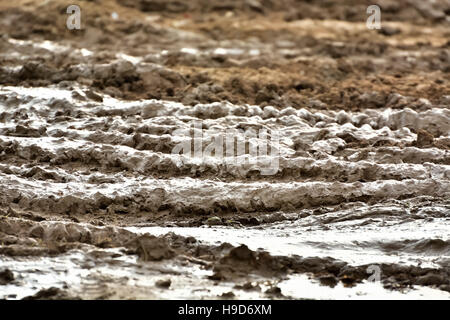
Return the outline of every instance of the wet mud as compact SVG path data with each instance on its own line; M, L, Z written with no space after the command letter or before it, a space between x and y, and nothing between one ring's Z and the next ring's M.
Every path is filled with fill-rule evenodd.
M363 0L327 1L264 0L240 1L166 1L152 0L40 1L0 2L0 175L0 298L9 299L354 299L377 298L408 299L449 299L450 291L450 1L377 1L382 11L382 30L367 29L367 7L375 3ZM232 130L243 132L250 129L278 133L280 143L267 143L277 170L268 176L258 164L229 158L186 156L172 152L182 143L190 145L194 134L203 134L199 147L203 152L218 137ZM81 7L82 30L67 30L67 7L74 3ZM257 137L245 147L245 153L262 138Z

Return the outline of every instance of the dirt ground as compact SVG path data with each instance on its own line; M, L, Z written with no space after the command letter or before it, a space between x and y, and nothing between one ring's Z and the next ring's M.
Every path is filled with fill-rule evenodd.
M264 298L275 299L328 298L388 297L450 298L450 0L425 1L317 0L176 0L97 0L85 1L0 1L0 224L0 299L83 299ZM190 137L192 121L201 121L205 137L211 138L230 129L264 128L281 133L279 167L275 175L263 175L258 168L178 157L170 153L179 142ZM66 25L68 5L81 7L81 30L69 30ZM367 29L368 5L380 5L382 29ZM377 289L367 280L374 265L382 271Z

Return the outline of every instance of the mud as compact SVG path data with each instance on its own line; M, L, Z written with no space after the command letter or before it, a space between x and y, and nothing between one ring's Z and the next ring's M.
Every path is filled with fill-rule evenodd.
M450 27L450 3L446 1L377 1L382 10L382 30L368 30L366 8L374 3L364 0L326 1L267 0L255 1L125 1L17 1L13 3L0 2L0 167L0 299L254 299L333 299L337 298L448 299L450 295ZM171 152L200 132L203 138L198 148L205 151L213 140L231 130L278 132L280 143L268 142L268 149L277 151L270 160L279 164L273 175L266 175L259 165L229 158L185 156ZM82 30L66 29L66 8L73 3L82 7ZM244 148L248 154L251 144L262 142L258 136Z

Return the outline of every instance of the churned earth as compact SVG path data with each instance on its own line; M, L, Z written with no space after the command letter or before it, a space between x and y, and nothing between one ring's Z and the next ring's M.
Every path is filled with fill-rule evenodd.
M159 0L25 1L0 1L0 240L0 298L11 299L351 299L381 298L396 299L450 299L450 1L280 0L191 0L165 1ZM231 132L238 133L230 153L204 155L211 143ZM367 7L375 3L381 7L382 30L367 29ZM67 6L75 4L81 8L81 31L66 28ZM267 143L268 154L242 161L254 146ZM173 153L181 146L193 147L192 155ZM267 138L246 136L250 130L269 133ZM243 139L243 155L238 149ZM199 144L192 139L201 135Z

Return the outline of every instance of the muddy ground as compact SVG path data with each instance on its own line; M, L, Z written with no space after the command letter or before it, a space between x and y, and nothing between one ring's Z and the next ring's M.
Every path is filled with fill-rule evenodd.
M165 1L159 0L25 1L0 1L0 230L0 299L227 299L258 298L279 299L450 298L450 1L280 0L193 0ZM263 129L280 134L275 174L265 176L260 167L216 158L197 158L171 154L175 147L193 136L193 122L201 124L204 149L215 137L233 129ZM367 29L367 6L375 4L381 7L382 30ZM81 7L81 30L68 30L66 8L73 3Z

